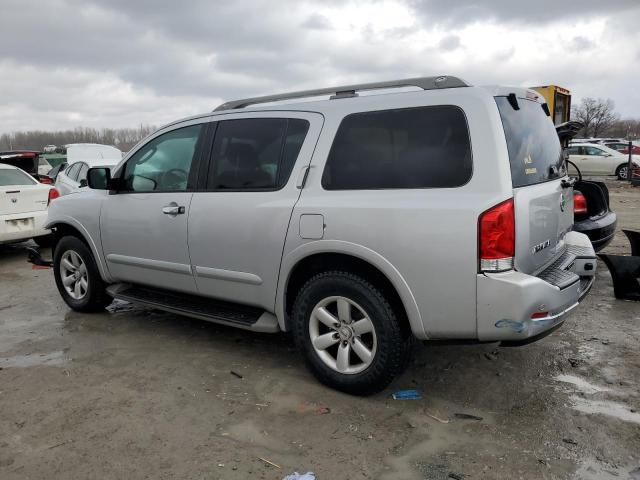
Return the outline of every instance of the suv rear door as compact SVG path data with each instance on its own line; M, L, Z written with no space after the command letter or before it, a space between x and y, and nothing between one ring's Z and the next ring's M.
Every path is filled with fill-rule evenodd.
M563 251L565 234L572 229L573 221L573 190L562 186L562 179L566 177L566 168L563 159L561 146L551 118L546 113L542 105L533 99L517 98L513 97L499 96L495 98L503 124L510 162L514 199L516 230L515 234L516 242L515 269L530 274L539 271Z
M319 114L304 112L261 112L250 114L235 114L216 116L215 133L208 171L200 174L202 182L200 190L194 193L188 223L188 237L191 259L199 294L254 305L273 311L282 252L293 208L300 195L300 185L311 159L323 122L323 117Z

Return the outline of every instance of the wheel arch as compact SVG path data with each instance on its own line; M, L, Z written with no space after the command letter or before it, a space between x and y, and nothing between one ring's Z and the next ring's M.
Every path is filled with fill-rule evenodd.
M381 255L367 247L343 241L322 240L302 245L285 256L283 260L277 290L275 310L281 329L285 331L290 330L290 312L297 290L309 278L320 271L341 270L359 273L375 284L388 296L393 306L399 310L404 324L419 339L428 339L416 301L407 283L395 267Z
M89 248L96 262L101 276L103 280L108 282L110 278L108 270L98 247L84 226L72 218L56 221L47 225L54 233L54 241L52 247L52 255L59 240L65 236L75 236L85 243Z

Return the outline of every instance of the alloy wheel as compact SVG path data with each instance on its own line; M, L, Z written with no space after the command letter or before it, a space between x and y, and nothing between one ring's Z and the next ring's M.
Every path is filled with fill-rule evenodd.
M371 365L375 357L377 345L377 340L374 324L363 308L355 302L343 296L333 296L324 299L317 304L312 311L309 324L309 332L312 345L319 358L330 368L342 374L356 374L361 372Z
M60 267L60 273L62 282L67 293L70 297L76 300L81 300L87 294L88 286L88 275L86 266L79 254L72 250L68 250L61 256Z

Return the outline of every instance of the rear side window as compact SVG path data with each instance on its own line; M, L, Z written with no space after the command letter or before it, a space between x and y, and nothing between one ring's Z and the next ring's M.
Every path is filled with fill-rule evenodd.
M209 174L208 187L217 190L274 190L282 188L287 182L310 125L306 120L298 119L266 118L247 119L227 120L219 122L216 132L213 149L213 163Z
M566 174L566 169L559 139L552 121L546 114L540 104L534 101L518 98L518 111L511 105L507 97L495 97L500 114L507 143L511 170L512 184L514 188L537 184L558 178Z
M8 169L4 168L0 168L0 186L10 186L29 185L33 185L37 183L33 178L26 174L21 171L10 168Z
M466 119L461 109L453 106L435 106L359 113L350 115L344 118L338 130L327 161L322 180L323 187L328 190L449 188L460 186L468 182L472 174L471 147Z

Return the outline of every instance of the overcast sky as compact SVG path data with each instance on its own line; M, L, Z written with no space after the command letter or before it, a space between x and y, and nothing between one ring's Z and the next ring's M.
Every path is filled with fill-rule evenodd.
M28 129L58 129L79 126L106 127L131 127L142 123L159 125L191 114L209 111L223 101L239 97L356 82L393 79L411 76L453 74L475 84L537 85L555 83L572 90L574 105L583 96L612 98L624 117L640 117L640 0L540 0L531 3L512 0L467 1L463 0L324 1L302 0L181 0L0 0L0 133Z

